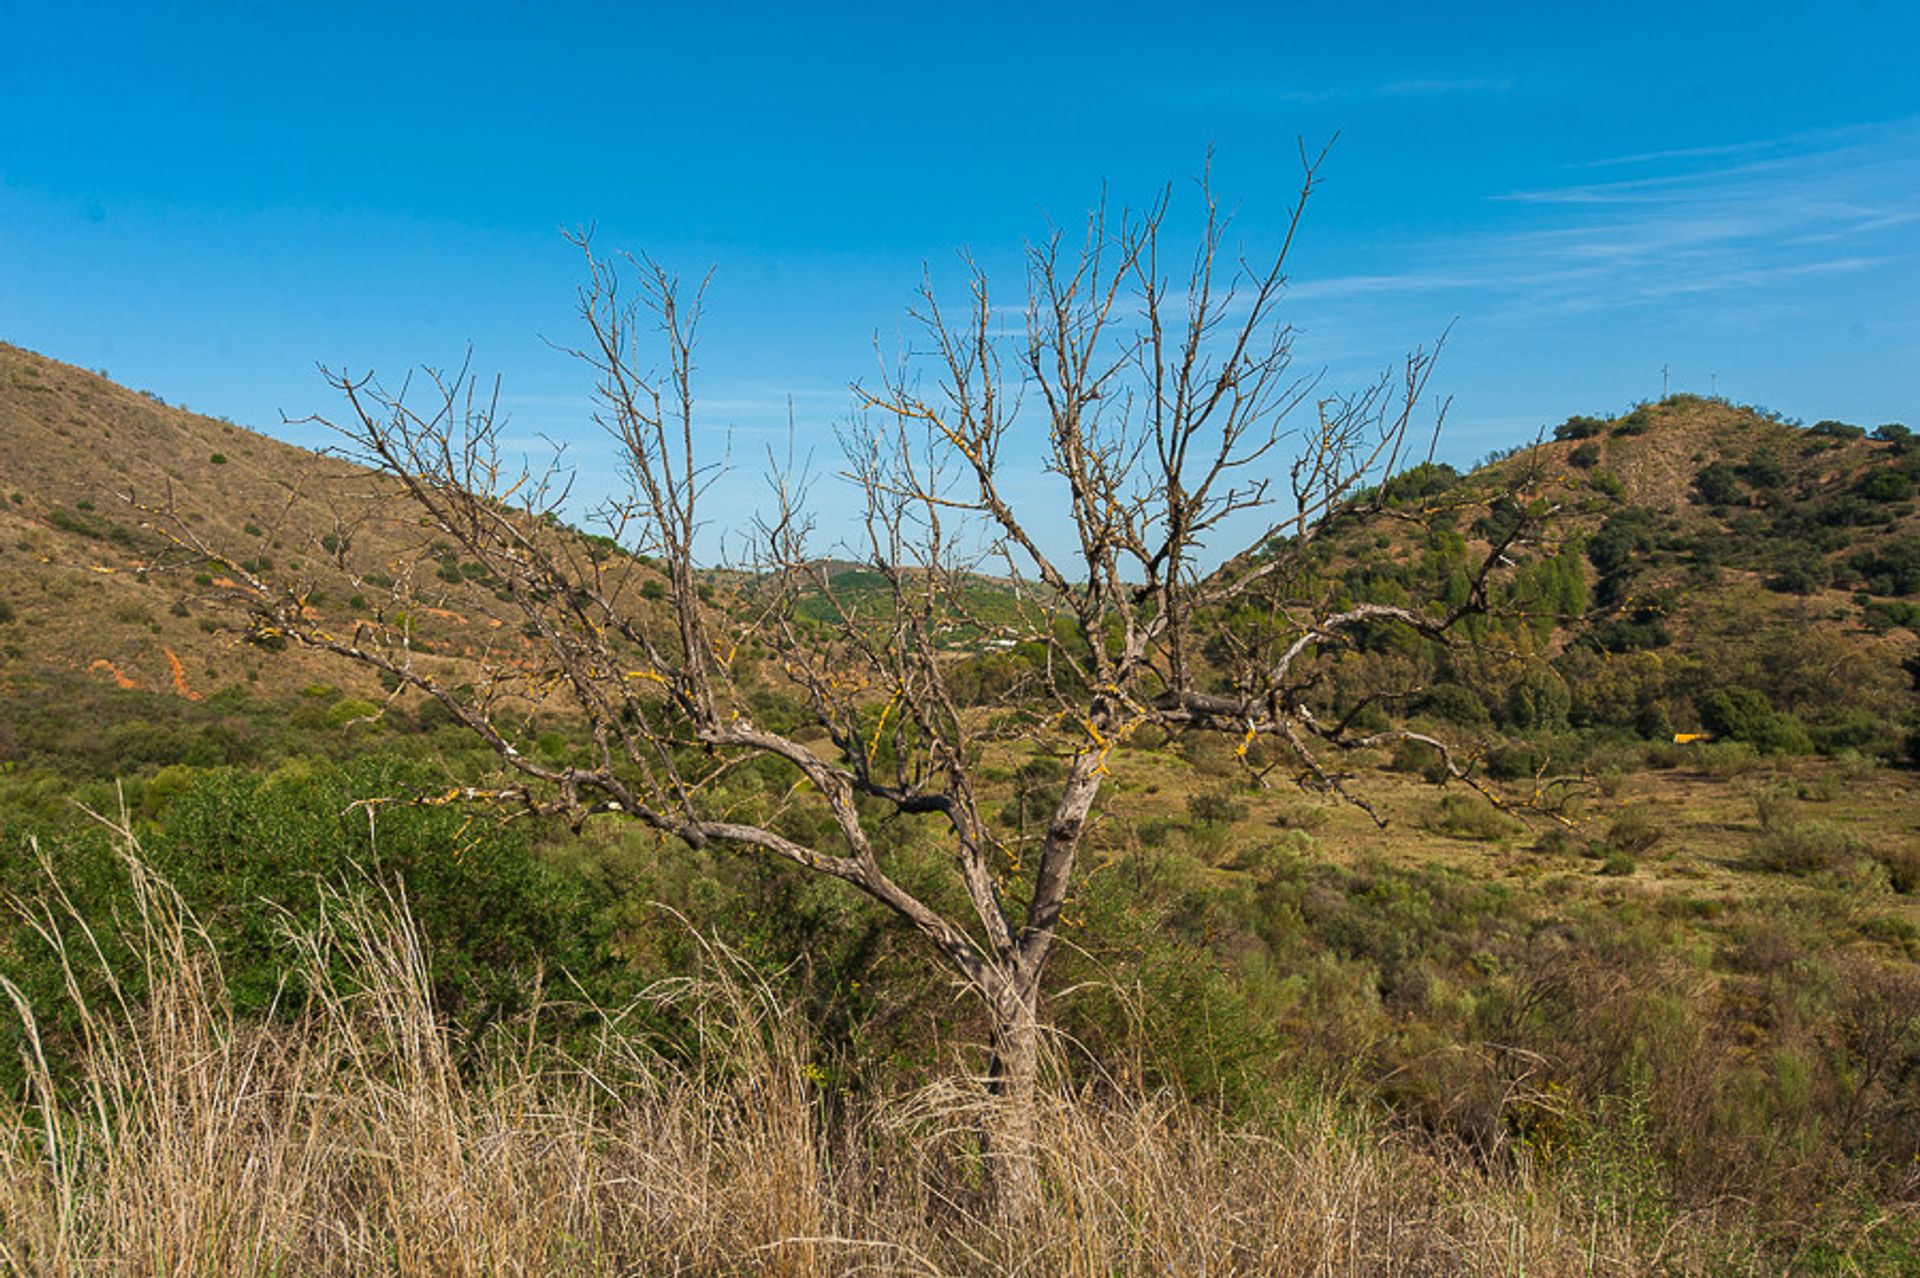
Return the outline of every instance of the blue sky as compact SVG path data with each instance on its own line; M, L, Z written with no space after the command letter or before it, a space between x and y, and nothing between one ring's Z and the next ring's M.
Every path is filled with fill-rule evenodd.
M1711 391L1809 419L1920 420L1920 4L1602 6L1258 5L586 6L476 3L458 7L0 3L0 337L302 443L320 437L280 422L335 408L315 364L385 372L461 359L502 375L517 434L565 439L590 473L605 456L584 420L586 379L547 343L572 339L578 262L559 229L593 222L601 247L642 249L692 275L714 266L700 382L716 446L730 438L744 475L793 414L803 443L826 440L879 346L895 349L923 262L945 271L969 247L1012 294L1023 240L1078 217L1099 194L1139 203L1169 181L1184 191L1212 146L1215 178L1250 246L1269 243L1297 185L1296 139L1339 137L1295 255L1289 309L1302 361L1353 384L1453 325L1435 388L1453 399L1443 454L1464 462L1576 412L1618 411L1662 388Z

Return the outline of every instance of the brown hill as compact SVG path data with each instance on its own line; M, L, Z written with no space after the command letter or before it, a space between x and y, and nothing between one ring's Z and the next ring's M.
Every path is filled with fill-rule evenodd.
M313 583L315 606L344 625L378 616L384 579L412 572L421 601L410 621L426 646L452 661L496 639L506 623L489 591L445 568L446 546L434 546L391 483L355 465L277 441L232 423L178 409L79 368L0 343L0 656L0 683L73 676L192 698L241 682L270 695L317 681L353 684L353 672L315 654L285 653L270 659L247 642L230 572L183 551L183 533L275 578ZM337 558L340 530L352 524L353 574Z

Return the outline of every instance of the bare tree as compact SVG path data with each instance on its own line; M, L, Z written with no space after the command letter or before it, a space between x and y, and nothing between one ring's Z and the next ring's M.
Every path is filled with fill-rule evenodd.
M980 1000L990 1025L996 1184L1008 1210L1028 1211L1039 1195L1029 1147L1043 1025L1042 983L1113 751L1141 728L1225 734L1242 755L1366 807L1339 755L1408 738L1433 748L1449 776L1477 786L1470 761L1406 728L1367 732L1325 710L1326 665L1358 629L1402 626L1444 643L1461 618L1487 608L1489 579L1523 529L1520 521L1487 554L1466 600L1443 612L1372 603L1337 604L1312 571L1320 539L1334 523L1386 512L1377 495L1418 445L1410 433L1433 363L1425 352L1359 393L1335 394L1295 370L1283 302L1287 259L1321 161L1304 155L1304 183L1273 251L1256 263L1229 254L1229 221L1203 182L1197 241L1173 248L1166 195L1139 212L1096 211L1073 236L1059 230L1029 248L1024 293L1003 309L970 262L964 296L950 305L924 284L914 316L922 347L872 384L855 388L858 410L843 432L847 474L865 501L857 557L882 585L849 597L835 562L818 554L801 492L782 480L742 562L720 573L695 559L713 463L699 455L693 370L700 296L652 260L587 256L580 305L604 428L618 445L626 492L603 511L617 554L556 524L564 487L505 465L496 408L465 373L433 380L426 399L342 374L332 378L350 410L336 425L360 459L399 481L432 533L481 566L532 642L532 655L490 654L460 686L423 661L395 615L336 634L296 593L247 575L259 629L379 670L392 686L430 696L499 754L505 782L440 797L499 801L572 818L618 812L692 848L732 844L835 878L878 900L923 935ZM1029 837L995 824L980 760L1001 739L1049 732L1065 762L1057 799ZM879 822L907 817L939 825L960 912L903 887L874 834ZM516 715L559 697L592 741L586 759L561 765L529 753ZM962 685L969 647L1017 648L1017 681L1001 699L1027 713L990 713ZM1047 522L1009 486L1008 466L1038 454L1060 495ZM746 808L728 779L752 764L780 775L770 799ZM767 722L750 693L772 682L800 709L804 727ZM988 571L1015 600L1011 614L975 616L973 589Z

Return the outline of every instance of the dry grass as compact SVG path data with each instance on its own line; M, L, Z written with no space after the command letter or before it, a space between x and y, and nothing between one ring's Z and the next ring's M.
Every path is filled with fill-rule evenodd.
M57 896L35 916L45 938L67 955L86 1048L84 1070L69 1080L36 1061L31 1097L0 1100L0 1269L19 1274L524 1274L1539 1275L1739 1272L1726 1254L1692 1249L1711 1232L1650 1231L1606 1197L1476 1168L1310 1093L1259 1131L1229 1130L1207 1112L1170 1095L1050 1093L1039 1122L1046 1210L1031 1229L990 1216L974 1134L982 1099L968 1081L860 1101L821 1095L800 1026L724 952L711 951L707 978L659 986L650 1001L695 1028L693 1051L669 1057L622 1018L611 1018L595 1049L567 1058L540 1047L528 1027L495 1037L479 1069L468 1069L435 1016L419 937L399 900L340 901L323 931L300 938L306 992L299 1017L264 1028L233 1016L211 947L168 886L144 871L127 839L140 908L130 928L146 967L146 994L82 995L101 948ZM16 988L6 986L19 1014L35 1025Z

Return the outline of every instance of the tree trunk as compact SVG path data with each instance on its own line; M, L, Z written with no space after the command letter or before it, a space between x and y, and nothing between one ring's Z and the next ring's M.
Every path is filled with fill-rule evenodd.
M1037 982L1010 977L989 993L988 1004L992 1027L991 1057L988 1071L990 1106L985 1127L985 1142L991 1190L996 1211L1003 1219L1018 1222L1034 1218L1041 1206L1041 1185L1035 1139L1040 1036L1037 1007Z

